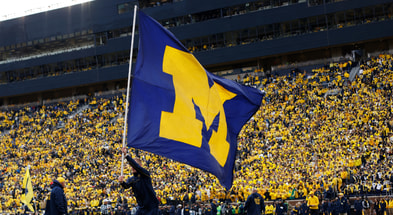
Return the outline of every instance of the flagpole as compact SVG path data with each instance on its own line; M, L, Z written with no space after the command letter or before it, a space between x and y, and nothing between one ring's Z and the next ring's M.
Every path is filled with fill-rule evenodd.
M135 5L134 8L134 14L133 21L132 34L131 41L130 54L129 65L128 80L127 89L126 100L125 113L124 122L122 148L125 147L126 134L126 130L127 124L129 96L130 89L131 71L132 65L133 51L134 39L135 33L136 17L137 9L137 5ZM124 164L124 155L122 152L121 167L121 176L123 176Z

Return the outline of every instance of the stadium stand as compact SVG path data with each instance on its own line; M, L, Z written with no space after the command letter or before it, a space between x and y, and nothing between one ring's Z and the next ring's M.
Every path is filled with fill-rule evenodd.
M384 199L390 195L393 176L392 162L393 124L392 111L393 64L391 55L383 54L365 60L361 63L359 74L353 82L349 82L350 62L337 62L315 70L311 73L295 72L282 76L263 77L258 75L244 77L243 81L264 91L266 95L261 108L240 133L235 172L235 181L231 190L225 191L214 176L194 168L145 152L141 152L142 160L153 175L153 183L161 204L161 210L169 210L169 204L177 205L187 201L207 209L207 202L214 201L239 209L253 188L257 188L267 202L282 199L288 201L305 199L312 190L322 199L332 199L342 192L348 197L361 196L376 196ZM15 107L9 107L0 112L0 191L1 213L23 213L20 200L22 180L26 166L30 164L34 191L36 208L41 210L40 205L48 194L51 181L59 175L67 179L66 192L70 213L99 212L104 200L110 200L114 210L132 209L136 202L131 193L122 192L117 180L120 170L120 155L119 150L121 143L125 94L121 93L86 97L71 101ZM324 96L329 89L339 89L338 93ZM260 83L251 82L257 78ZM126 175L131 172L126 168Z
M320 198L321 208L325 202L334 202L339 193L344 193L353 208L355 197L368 198L371 206L363 215L384 214L384 210L375 210L386 208L387 215L393 214L392 184L393 104L392 94L393 72L393 0L240 0L222 1L200 0L96 0L84 4L0 22L0 121L0 214L22 214L25 210L21 202L22 183L26 167L30 165L34 194L34 206L41 214L53 180L59 176L66 177L69 214L100 214L102 205L111 207L111 214L135 214L136 201L132 193L122 190L117 181L120 171L120 150L124 120L125 90L129 61L132 15L135 4L171 31L208 71L267 93L259 111L244 127L239 135L233 187L227 192L212 175L186 165L146 152L140 152L144 164L152 174L153 181L162 214L166 214L174 205L178 209L190 206L190 211L207 213L213 203L220 208L222 214L244 214L244 202L255 187L268 204L279 205L281 199L288 208L287 215L306 200L312 191ZM126 168L125 173L130 175L130 169Z

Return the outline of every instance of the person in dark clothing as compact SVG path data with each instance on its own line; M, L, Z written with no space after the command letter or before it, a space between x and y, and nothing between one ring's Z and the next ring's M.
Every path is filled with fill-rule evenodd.
M276 213L274 214L279 215L283 215L287 214L288 208L286 204L285 205L282 199L279 199L277 204L276 205L276 211L275 209Z
M141 166L141 162L137 157L135 160L129 155L127 155L127 149L122 147L122 153L124 154L126 159L131 166L132 170L133 176L129 178L124 182L124 175L120 175L118 180L124 189L132 188L134 194L138 204L138 208L136 214L137 215L158 215L158 209L159 203L152 185L150 173L146 169Z
M335 215L335 202L334 204L335 200L334 199L330 199L328 203L327 212L329 215Z
M216 200L214 200L211 202L212 214L216 215L217 213L217 209Z
M183 198L183 202L190 205L194 204L196 202L196 198L195 194L191 191L189 191L189 192L185 194Z
M169 210L168 213L170 215L175 215L175 211L176 209L174 205L171 205Z
M381 215L380 202L380 201L381 200L377 199L374 204L373 207L375 211L375 214L377 215Z
M324 199L322 202L321 213L324 215L329 215L330 213L328 212L329 200L330 199Z
M387 202L386 199L382 198L381 197L379 206L380 208L380 214L384 215L387 209L386 210L387 206Z
M299 215L300 213L300 208L301 204L299 201L298 204L297 202L295 206L292 210L291 215Z
M177 206L177 207L175 211L175 215L181 215L182 213L182 205L180 204L178 205Z
M212 208L211 204L206 204L205 208L203 212L203 214L208 215L212 215L216 215L216 213L214 214Z
M303 202L301 204L299 212L300 215L307 215L309 211L309 209L307 205L307 201L305 200L303 200Z
M265 207L263 197L258 193L256 189L253 189L252 194L249 195L246 201L244 209L247 211L247 215L257 215L261 214Z
M267 189L264 195L266 199L266 200L270 200L271 199L269 189Z
M339 215L347 215L348 209L349 211L350 206L348 202L347 198L345 198L343 193L339 193L339 198L337 200L337 211Z
M356 197L356 199L354 203L354 207L355 215L362 215L363 213L363 207L361 198L359 197L360 196Z
M190 215L190 208L188 204L185 204L183 209L183 213L181 214L186 215Z
M338 197L337 197L333 200L332 205L333 203L333 208L332 215L339 215L339 212L340 202Z
M65 184L65 180L63 177L59 177L51 183L51 191L50 196L47 202L45 210L45 215L60 215L67 214L67 202L66 197L64 192Z
M334 191L332 187L333 186L329 186L327 190L325 191L324 192L324 197L325 199L329 199L329 200L334 198Z

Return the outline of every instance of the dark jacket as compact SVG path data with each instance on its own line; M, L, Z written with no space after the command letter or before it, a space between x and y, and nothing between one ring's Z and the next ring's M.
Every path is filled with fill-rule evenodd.
M150 215L154 215L158 214L158 207L159 203L152 185L150 174L147 170L142 167L134 160L127 154L126 158L128 162L136 171L132 177L128 178L126 182L121 183L122 187L126 189L130 187L132 188L134 194L138 204L138 210L136 214Z
M175 215L175 211L176 209L174 205L172 205L168 213L170 215Z
M348 200L344 197L340 198L337 201L337 212L340 213L347 213L348 210L350 206L349 207Z
M385 200L381 200L380 202L380 206L382 214L384 214L382 213L386 211L387 203Z
M354 205L354 209L356 210L356 214L360 214L361 215L362 213L363 208L362 204L362 200L355 200Z
M217 214L217 205L212 202L211 205L212 210L212 214L215 215Z
M303 202L300 207L299 214L304 215L308 214L308 208L307 203Z
M51 185L51 192L50 197L47 201L46 207L45 210L45 215L60 215L67 214L67 202L65 194L63 188L60 183L56 180L55 179Z
M176 209L175 214L176 215L181 215L182 214L181 210L182 212L182 208L180 207Z
M252 194L248 196L244 209L247 210L247 214L250 215L259 215L264 209L264 200L262 196L260 194L256 193L252 193Z
M212 208L206 208L203 213L203 214L208 215L217 215L215 214L214 214Z
M276 215L283 215L287 213L287 205L282 202L280 204L279 202L276 206Z

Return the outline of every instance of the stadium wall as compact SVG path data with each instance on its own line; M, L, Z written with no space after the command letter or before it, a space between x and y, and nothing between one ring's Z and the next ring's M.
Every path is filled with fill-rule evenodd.
M229 67L249 65L259 66L266 62L277 61L278 64L286 62L289 55L304 55L305 60L320 52L322 57L336 57L344 54L343 47L349 47L362 46L365 52L372 52L379 48L378 42L383 41L386 46L383 50L393 50L393 20L389 19L338 28L315 31L297 35L285 36L222 48L216 48L193 53L209 71L219 71ZM114 29L127 28L132 24L132 12L119 13L118 6L124 4L134 5L137 1L123 0L106 1L102 0L97 0L88 3L11 20L0 23L0 32L7 32L0 34L0 47L8 47L43 39L50 41L57 36L88 32L97 40L97 34L106 34ZM256 11L173 27L169 29L181 40L185 40L217 34L238 31L263 25L276 24L316 16L323 16L327 14L383 4L392 4L392 0L347 0L341 2L311 6L305 0L298 3ZM98 67L84 71L76 71L62 75L46 77L0 84L0 104L8 104L8 98L27 96L44 92L77 88L81 86L96 85L103 83L109 83L113 86L115 81L126 79L128 71L128 64L122 64L109 67ZM21 69L44 65L61 63L65 61L88 57L97 58L102 55L123 51L128 51L130 44L130 35L108 39L104 44L96 44L79 50L67 51L56 54L51 53L35 58L14 60L6 63L0 61L0 77L5 76L7 72L11 72ZM167 19L242 4L249 2L245 0L221 1L197 0L190 0L171 3L160 6L142 9L146 13L159 20Z
M256 60L261 57L265 56L278 55L282 53L298 52L302 50L319 49L351 43L360 42L393 35L393 21L389 21L366 25L357 26L334 30L320 32L294 37L290 37L231 47L196 53L195 55L203 65L224 64L228 62ZM128 64L107 68L102 68L72 73L55 77L47 77L31 80L0 85L0 97L6 97L44 91L52 90L115 80L120 79L126 79L128 74ZM87 56L91 56L120 50L130 42L127 38L120 38L108 42L109 45L68 53L62 54L58 56L51 56L19 62L15 62L10 64L0 65L0 70L8 70L27 67L28 66L39 65Z

